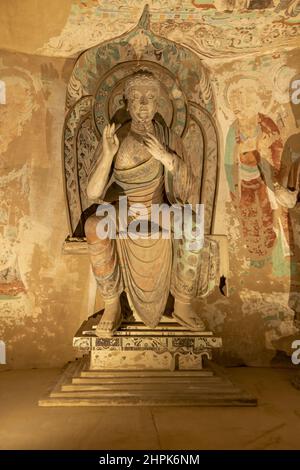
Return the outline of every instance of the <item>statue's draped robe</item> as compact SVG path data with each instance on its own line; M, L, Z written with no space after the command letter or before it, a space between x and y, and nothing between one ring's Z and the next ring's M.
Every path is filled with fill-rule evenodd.
M193 190L193 176L180 139L166 128L155 124L155 135L162 144L180 158L176 159L175 170L173 175L165 171L161 163L148 152L139 135L131 132L120 145L119 153L137 152L145 161L130 169L114 170L113 176L114 185L122 189L117 194L127 194L129 208L132 204L143 203L151 212L151 205L163 203L168 198L169 203L185 203ZM117 238L117 247L124 286L130 306L142 319L148 326L156 326L164 312L170 289L172 269L172 238L162 239L131 238L130 233L127 238ZM183 291L182 300L189 300Z

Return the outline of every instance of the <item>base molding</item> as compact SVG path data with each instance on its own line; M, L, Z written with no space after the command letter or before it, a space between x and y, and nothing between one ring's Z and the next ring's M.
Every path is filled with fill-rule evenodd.
M53 407L70 406L198 406L256 406L258 402L255 398L232 383L226 376L225 371L209 362L208 366L200 370L178 370L174 371L160 370L136 370L132 371L100 370L90 370L89 365L89 357L85 356L67 364L63 370L56 383L49 393L39 401L39 406Z

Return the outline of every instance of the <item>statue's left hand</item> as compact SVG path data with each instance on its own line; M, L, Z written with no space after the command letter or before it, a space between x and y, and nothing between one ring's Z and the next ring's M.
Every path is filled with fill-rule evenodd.
M174 158L176 157L167 151L166 151L162 144L151 134L148 133L146 137L144 139L144 143L146 147L149 152L153 157L161 162L167 169L167 170L172 172L174 169Z

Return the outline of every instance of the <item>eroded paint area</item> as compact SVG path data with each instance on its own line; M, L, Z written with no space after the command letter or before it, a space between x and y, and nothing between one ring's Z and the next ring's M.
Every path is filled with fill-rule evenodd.
M64 118L65 70L70 66L63 61L54 64L35 58L28 63L26 55L2 54L1 75L6 83L6 104L1 104L1 164L0 187L0 336L6 341L9 366L60 364L72 356L71 337L83 318L82 305L87 297L84 287L88 279L89 267L84 259L62 256L62 243L68 232L65 211L61 170L60 135Z
M280 345L280 339L286 339L287 343L299 334L294 322L295 311L299 311L300 277L299 224L299 205L292 209L283 208L274 197L273 182L279 181L285 184L291 161L284 149L287 141L297 128L297 122L290 98L291 83L299 72L299 51L277 54L220 64L211 74L218 103L217 117L221 140L222 162L220 176L220 184L216 225L216 231L220 233L226 232L229 240L229 254L231 274L228 284L230 297L220 302L210 302L210 310L219 318L221 313L225 316L223 324L214 323L224 337L224 348L229 353L228 362L255 364L270 363L280 349L288 350L287 345ZM236 338L239 327L242 333Z
M287 42L296 45L295 37L299 29L299 21L300 11L299 2L295 0L215 0L208 1L193 0L154 0L148 3L151 9L153 30L161 35L178 42L186 44L207 57L241 54L248 51L268 50L271 42L274 47L287 47ZM64 27L59 35L50 38L37 52L45 55L69 57L100 42L121 35L136 24L145 5L138 0L128 0L124 3L117 0L73 0L68 18Z

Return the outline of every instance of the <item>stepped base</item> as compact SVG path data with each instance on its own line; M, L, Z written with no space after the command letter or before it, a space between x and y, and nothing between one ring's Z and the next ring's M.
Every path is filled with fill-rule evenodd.
M90 370L89 365L89 356L68 364L64 369L58 381L50 393L44 398L39 401L39 406L183 406L257 406L257 400L253 397L236 386L219 370L211 363L210 367L198 370L177 370L173 371L161 370L137 370L131 371L121 370Z

